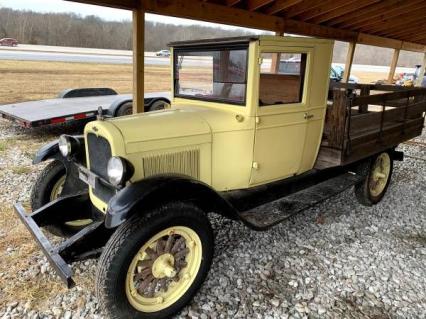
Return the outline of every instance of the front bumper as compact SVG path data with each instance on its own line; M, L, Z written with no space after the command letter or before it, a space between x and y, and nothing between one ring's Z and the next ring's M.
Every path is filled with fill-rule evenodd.
M49 203L29 215L20 203L14 205L15 211L23 223L27 228L38 244L56 272L69 288L73 287L76 284L72 278L72 271L69 263L99 256L103 247L113 232L105 228L102 214L97 214L94 210L87 193L72 195L63 197ZM63 223L78 219L85 219L90 217L94 222L90 224L66 240L55 246L49 241L41 229L41 227Z

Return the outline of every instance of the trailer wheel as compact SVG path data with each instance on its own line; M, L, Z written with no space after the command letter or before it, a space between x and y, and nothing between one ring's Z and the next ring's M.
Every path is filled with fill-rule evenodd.
M195 206L181 202L166 204L143 215L135 215L128 220L118 228L109 240L99 260L96 284L96 293L103 309L111 318L135 318L152 319L169 318L176 313L190 301L205 280L212 261L214 246L213 232L207 216Z
M355 186L355 192L357 200L364 206L371 206L376 204L381 201L386 192L390 182L393 170L393 158L389 152L382 152L371 159L368 163L364 164L364 173L366 177L363 182Z
M66 170L63 164L59 160L54 160L46 166L36 180L31 193L31 206L33 211L60 197L62 192L66 176ZM89 219L72 221L59 225L49 225L44 228L56 236L65 237L70 237L93 221Z
M153 111L162 110L166 108L169 104L169 102L165 100L160 99L153 102L149 107L148 111Z
M116 112L116 116L118 117L122 116L131 115L133 114L133 109L132 102L127 102L120 106Z

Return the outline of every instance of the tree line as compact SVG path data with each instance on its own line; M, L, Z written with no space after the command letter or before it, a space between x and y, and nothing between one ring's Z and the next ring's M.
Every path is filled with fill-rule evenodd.
M16 38L20 43L42 45L81 47L128 50L132 50L132 25L130 21L107 21L95 16L88 16L84 17L71 13L40 13L29 11L23 11L6 8L0 8L0 38L7 37ZM167 44L174 41L208 38L249 35L248 31L239 29L233 30L195 25L179 26L171 24L146 21L145 28L145 51L155 51L167 48ZM353 63L373 65L389 65L392 57L392 50L367 46L358 45ZM399 61L400 66L411 66L421 63L422 55L417 53L402 52ZM333 62L344 63L346 57L347 43L335 42Z

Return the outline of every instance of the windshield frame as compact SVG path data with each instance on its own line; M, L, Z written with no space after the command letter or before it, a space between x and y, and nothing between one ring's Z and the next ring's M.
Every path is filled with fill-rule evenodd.
M173 96L175 98L179 98L199 101L216 103L232 105L237 106L241 106L246 107L247 103L248 86L249 60L250 59L249 54L249 43L237 43L239 44L215 45L203 45L199 46L177 47L173 47L173 58L172 60L173 64L172 68L173 70L172 74ZM245 86L244 99L241 101L233 101L228 99L214 98L195 96L184 94L179 94L177 90L178 79L176 77L178 70L177 68L179 63L178 58L179 54L187 52L205 52L220 51L223 50L246 50L246 59L244 84Z

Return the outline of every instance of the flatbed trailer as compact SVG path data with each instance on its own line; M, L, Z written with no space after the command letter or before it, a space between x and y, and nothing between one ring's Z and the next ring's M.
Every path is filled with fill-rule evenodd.
M5 105L0 105L0 117L13 121L26 128L37 127L68 122L87 121L95 119L98 112L99 107L101 107L105 115L114 117L124 115L120 108L124 107L128 110L131 110L132 94L117 94L114 90L106 88L96 89L87 88L89 89L76 89L66 90L60 93L57 98L9 104ZM154 104L160 102L170 104L170 93L166 92L145 93L145 111L149 111Z

